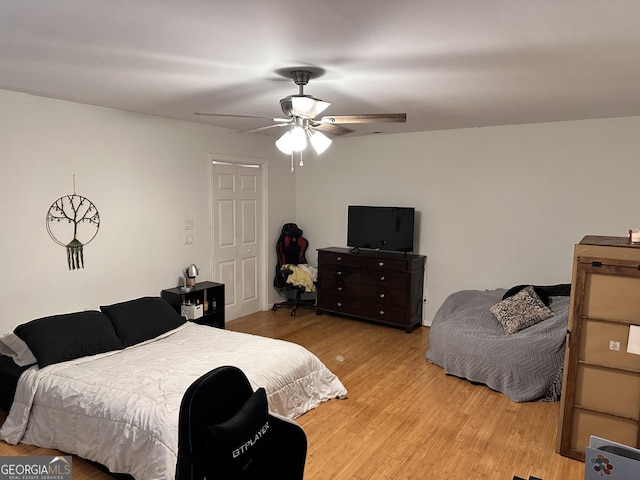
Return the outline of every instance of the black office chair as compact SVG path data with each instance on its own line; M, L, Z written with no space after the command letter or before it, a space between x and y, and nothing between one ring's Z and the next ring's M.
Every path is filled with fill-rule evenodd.
M185 392L179 412L178 453L176 473L176 480L299 480L303 479L307 447L306 435L303 429L293 420L268 412L266 394L263 387L254 392L244 373L235 366L221 366L207 373L194 382Z
M282 228L281 234L276 243L277 261L274 283L274 287L281 293L287 296L287 300L278 302L274 302L273 309L274 311L283 306L291 306L291 315L295 316L298 307L303 307L315 309L316 303L315 285L311 288L303 286L297 286L287 282L287 280L292 271L282 266L291 265L296 266L304 264L308 264L306 257L306 252L308 248L308 241L303 235L303 231L294 223L286 223Z

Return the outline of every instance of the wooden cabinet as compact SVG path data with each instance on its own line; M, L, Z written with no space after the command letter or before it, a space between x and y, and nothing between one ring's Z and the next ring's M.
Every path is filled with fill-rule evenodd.
M630 331L640 324L640 245L631 244L626 237L585 236L574 250L571 302L557 440L557 451L563 455L582 461L591 434L634 447L640 446L640 355L627 352Z
M224 284L206 281L197 283L189 291L185 291L180 287L162 290L161 297L165 300L180 314L182 305L186 303L199 304L203 306L203 316L193 321L194 322L224 329L225 327L225 299Z
M403 328L408 332L422 323L422 318L424 270L426 257L419 255L361 250L356 253L345 248L332 247L318 250L318 268L317 313L325 311Z

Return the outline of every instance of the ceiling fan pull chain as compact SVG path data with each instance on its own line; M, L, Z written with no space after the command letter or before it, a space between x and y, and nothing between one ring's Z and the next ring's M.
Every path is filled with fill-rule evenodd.
M300 151L300 157L299 166L302 166L300 167L304 166L302 156L302 151Z
M293 173L294 169L294 154L292 150L290 158L291 162L291 173Z

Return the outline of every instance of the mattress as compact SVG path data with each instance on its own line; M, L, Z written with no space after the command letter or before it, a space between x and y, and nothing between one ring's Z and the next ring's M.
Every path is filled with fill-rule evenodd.
M301 346L293 343L189 323L156 338L124 349L51 365L40 369L34 366L25 371L20 378L11 410L0 432L0 437L12 445L21 442L72 453L104 465L112 472L131 474L138 480L148 480L174 478L177 455L178 415L181 400L187 387L205 373L221 365L235 365L244 371L253 388L265 387L270 410L293 419L332 398L345 398L347 391L338 378L313 354Z
M451 294L437 311L430 329L429 349L426 354L427 361L442 367L445 373L485 385L506 395L515 402L521 402L538 400L557 401L560 397L562 375L568 320L569 296L552 296L550 306L555 314L550 318L514 334L506 335L501 325L490 311L491 306L500 301L507 290L497 289L493 290L464 290Z

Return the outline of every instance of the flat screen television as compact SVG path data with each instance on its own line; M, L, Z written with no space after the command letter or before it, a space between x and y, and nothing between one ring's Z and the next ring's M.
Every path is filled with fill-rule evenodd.
M414 219L415 209L411 207L370 206L350 205L348 209L347 242L348 246L356 249L360 248L402 252L413 252L414 228Z

